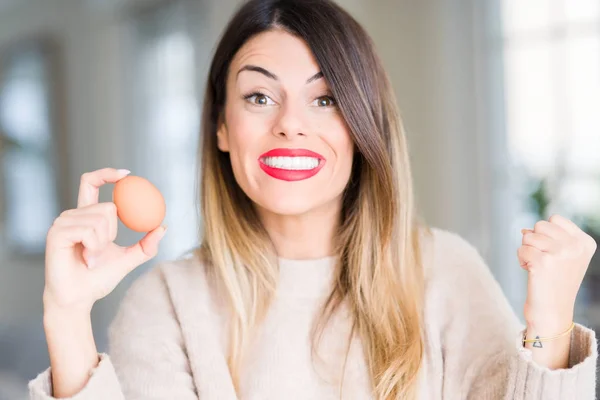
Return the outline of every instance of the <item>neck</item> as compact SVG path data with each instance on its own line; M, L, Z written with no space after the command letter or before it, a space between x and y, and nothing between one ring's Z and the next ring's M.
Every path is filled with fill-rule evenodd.
M335 246L334 239L335 232L338 226L341 204L319 208L300 215L284 215L271 213L264 209L259 210L262 222L272 241L279 257L294 260L319 259L333 255Z

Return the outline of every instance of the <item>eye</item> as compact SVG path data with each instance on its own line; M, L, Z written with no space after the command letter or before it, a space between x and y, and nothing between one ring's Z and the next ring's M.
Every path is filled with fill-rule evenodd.
M248 101L252 104L254 105L261 106L273 105L275 104L272 99L271 100L268 96L263 94L259 92L255 92L248 95L244 96L244 99Z
M331 107L336 105L336 103L332 96L322 96L314 100L317 102L317 106L320 107Z

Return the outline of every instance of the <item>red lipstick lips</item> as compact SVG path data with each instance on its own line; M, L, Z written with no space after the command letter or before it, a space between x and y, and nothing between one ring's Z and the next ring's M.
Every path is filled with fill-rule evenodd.
M286 181L297 181L307 179L317 174L324 165L325 161L324 157L317 153L306 149L277 148L269 151L261 155L258 160L260 166L263 171L274 178ZM309 157L318 159L319 163L316 167L309 169L287 169L271 166L266 164L264 159L268 157Z

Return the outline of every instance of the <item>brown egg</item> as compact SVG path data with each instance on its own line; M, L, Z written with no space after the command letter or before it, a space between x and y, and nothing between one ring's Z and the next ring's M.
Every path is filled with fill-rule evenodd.
M164 198L158 189L146 179L136 176L128 176L116 182L113 192L113 200L117 209L117 214L122 223L130 229L139 232L148 232L160 226L166 214L166 206Z

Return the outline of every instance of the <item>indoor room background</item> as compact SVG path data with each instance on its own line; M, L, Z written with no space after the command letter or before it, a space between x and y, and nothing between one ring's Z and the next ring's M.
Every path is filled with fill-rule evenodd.
M161 260L177 258L196 245L198 229L196 159L204 81L214 46L223 27L239 2L234 0L0 0L0 400L27 399L27 382L49 366L42 321L43 262L46 231L62 210L75 207L80 174L106 166L125 168L152 181L166 197L168 231L157 258L134 271L106 298L97 303L92 314L97 344L101 352L107 349L106 330L126 289L136 277ZM479 249L518 315L522 316L528 274L520 268L516 255L522 229L557 212L573 220L595 238L600 238L600 0L338 0L371 34L393 83L408 136L418 206L428 224L457 232ZM600 257L596 256L586 275L577 306L577 322L600 329ZM121 225L117 242L131 244L140 237ZM111 185L101 191L101 201L111 201Z

